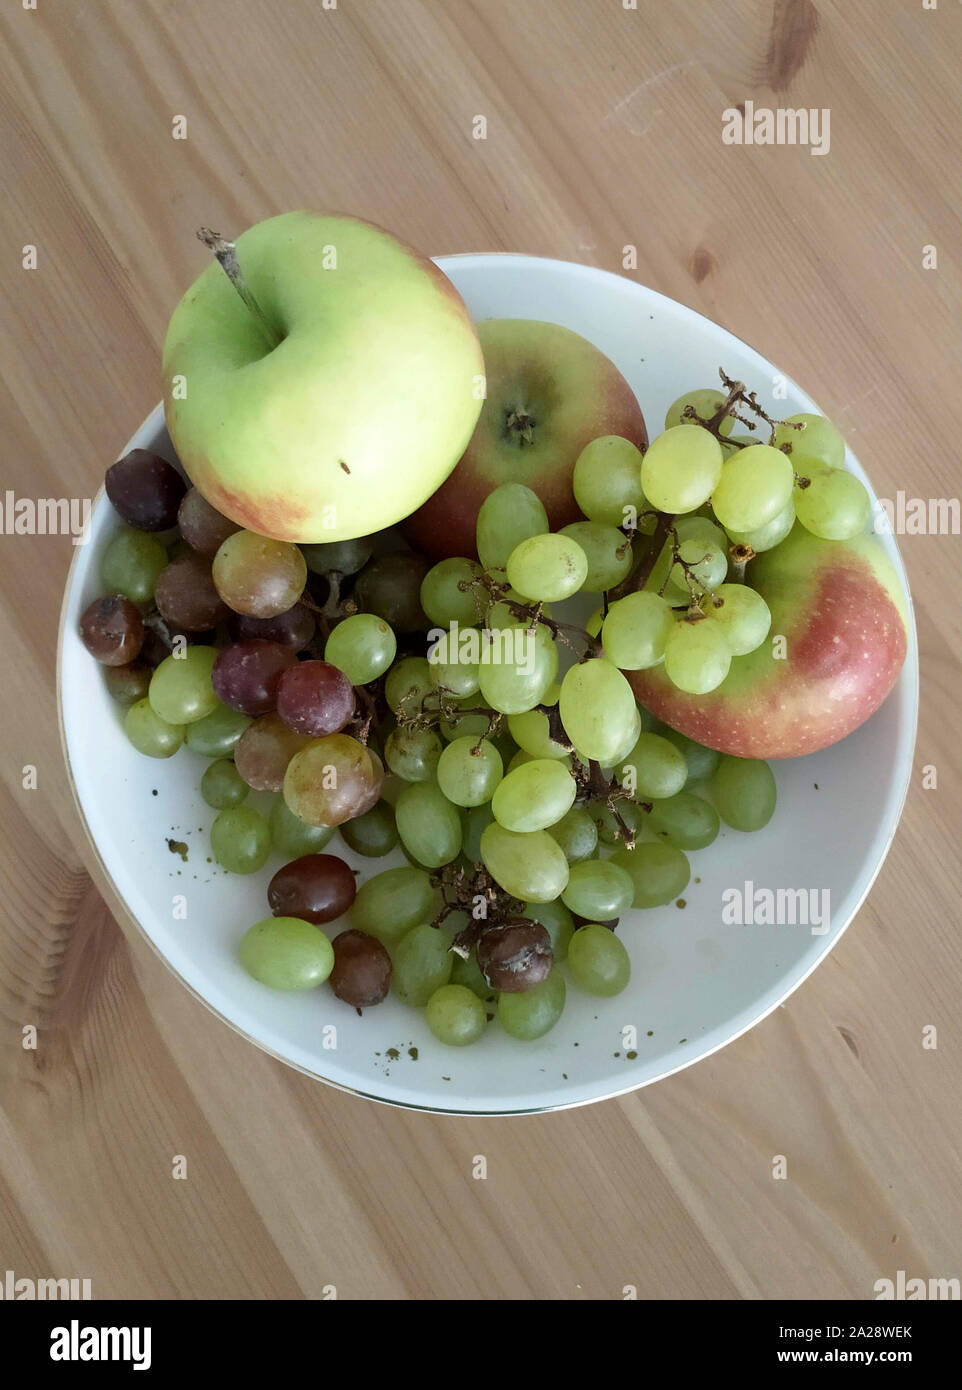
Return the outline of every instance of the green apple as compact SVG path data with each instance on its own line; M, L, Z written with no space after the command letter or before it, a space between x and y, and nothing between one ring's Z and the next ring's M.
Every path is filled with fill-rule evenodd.
M451 282L428 260L378 226L348 216L293 212L261 222L230 243L214 247L224 268L212 262L183 297L170 322L163 357L166 418L170 435L189 477L208 502L243 527L269 537L296 542L330 542L371 534L407 516L438 488L459 461L481 410L485 369L477 336L464 304Z
M525 484L539 495L554 531L584 518L574 498L572 476L578 456L589 442L601 436L620 435L642 448L648 443L644 419L632 389L613 362L584 337L558 324L524 319L490 319L478 325L486 369L487 398L471 440L456 469L430 500L408 519L403 528L414 545L432 560L455 556L476 556L476 520L483 500L496 487L509 481Z

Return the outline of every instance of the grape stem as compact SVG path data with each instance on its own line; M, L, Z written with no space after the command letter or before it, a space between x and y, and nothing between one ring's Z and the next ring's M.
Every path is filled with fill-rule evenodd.
M474 944L487 929L511 921L528 920L518 917L521 907L519 901L500 888L483 864L475 863L473 873L469 874L462 868L446 865L431 876L432 883L441 889L444 902L430 925L437 929L451 913L459 910L468 912L471 920L454 939L449 949L463 959L467 959ZM489 910L483 915L477 914L477 900L482 897Z
M618 828L619 837L628 849L634 848L636 837L635 830L629 826L617 808L619 802L628 801L647 813L652 810L651 802L639 802L614 779L606 778L598 760L589 760L587 765L575 755L573 759L573 774L579 789L576 799L576 804L600 802L611 812Z
M745 584L746 567L755 554L751 546L747 544L732 544L729 549L730 564L731 568L728 577L728 582Z
M255 299L242 272L236 252L236 244L208 228L202 226L197 233L198 239L212 252L244 304L258 325L272 352L283 340Z
M615 598L619 598L643 589L649 578L665 543L674 528L675 517L670 514L656 511L657 523L651 537L650 546L648 551L633 574L616 589L612 591Z

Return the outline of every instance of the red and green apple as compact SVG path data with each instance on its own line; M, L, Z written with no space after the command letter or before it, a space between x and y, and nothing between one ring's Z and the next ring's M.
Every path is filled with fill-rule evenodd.
M739 757L771 759L805 755L835 743L861 725L881 704L895 684L906 655L909 625L906 598L899 578L879 541L867 533L846 541L819 540L797 523L786 541L750 562L746 578L766 600L773 616L769 639L755 652L735 659L724 683L707 695L691 696L670 683L662 665L626 674L639 701L664 722L702 744Z
M457 463L473 430L482 406L484 367L476 331L456 288L433 263L378 226L348 216L293 212L262 221L238 237L235 250L240 282L212 262L185 295L172 316L163 352L167 430L190 479L209 503L238 524L264 536L296 542L326 542L366 536L399 521L435 492Z
M525 319L492 319L479 323L479 334L485 362L486 396L474 433L458 465L434 495L405 522L403 529L413 544L431 559L476 555L476 525L479 507L490 492L503 483L521 482L536 492L545 506L552 531L583 518L572 491L572 474L579 454L590 441L602 435L621 435L642 449L647 443L645 421L632 389L614 363L585 338L557 324Z

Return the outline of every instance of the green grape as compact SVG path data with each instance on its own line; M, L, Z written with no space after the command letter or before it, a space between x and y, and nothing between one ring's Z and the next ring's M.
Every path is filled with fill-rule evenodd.
M714 801L722 820L731 827L744 831L753 831L763 828L773 816L776 802L776 783L768 763L764 761L725 756L720 761L711 778L711 789Z
M498 1003L498 1018L505 1032L518 1040L533 1041L545 1035L558 1021L563 1011L566 993L564 978L560 970L553 968L546 978L532 989L517 993L501 993Z
M729 530L728 534L730 541L734 544L750 546L754 552L759 553L772 549L788 536L796 520L795 502L793 497L781 512L765 525L754 530L746 531Z
M488 629L496 630L512 626L523 620L511 609L511 603L528 605L527 599L516 590L509 588L503 598L495 603L489 604L484 617L484 624ZM551 617L551 606L544 603L540 609L545 617Z
M576 542L584 552L587 562L587 574L582 586L584 590L595 593L604 592L621 583L628 575L633 567L634 559L631 543L620 530L615 527L592 521L581 521L565 526L559 534Z
M730 668L732 655L722 630L716 625L706 619L698 622L678 621L668 639L665 656L665 672L671 682L685 692L698 695L705 694L718 687L726 677Z
M492 808L496 821L506 829L520 833L543 830L556 824L572 807L577 790L577 785L572 775L558 760L533 758L510 770L493 793Z
M684 559L695 566L694 577L701 587L710 587L724 578L727 570L728 537L723 529L706 516L697 513L677 518L674 524L675 535ZM676 603L688 598L690 593L681 566L674 562L673 545L669 539L664 545L644 587L646 592L663 593L669 603Z
M641 485L642 454L634 444L620 436L608 435L593 440L583 449L575 464L572 481L576 501L584 515L592 521L618 527L634 522L649 507Z
M244 800L248 794L249 789L230 759L221 759L210 762L201 779L200 789L204 800L210 807L220 810L238 804Z
M403 728L395 728L385 742L385 761L390 771L407 782L428 782L434 778L442 750L442 742L437 733L430 729L423 730Z
M719 832L719 816L714 807L702 797L687 791L681 791L673 797L657 801L647 819L648 827L652 832L680 849L688 851L700 849L708 846L715 840Z
M269 815L269 824L272 845L275 850L289 860L322 851L335 834L335 827L309 825L294 814L287 806L281 794L274 798Z
M522 713L530 710L538 703L556 678L558 667L558 650L551 633L543 624L538 624L532 636L527 623L517 623L490 634L492 640L483 648L480 675L480 687L483 703L507 715Z
M783 511L792 498L794 475L792 465L787 456L770 445L758 444L741 450L725 463L718 482L712 493L712 508L718 520L726 530L750 531L765 526Z
M230 872L240 874L254 873L262 867L270 854L271 842L269 823L261 813L246 804L222 809L212 824L210 834L212 852L217 863Z
M632 715L630 728L625 726L626 735L623 742L604 765L609 768L620 765L633 749L641 732L641 718L637 706ZM580 761L585 762L586 758L579 753Z
M481 863L481 852L480 843L483 832L493 821L494 817L489 801L478 806L466 808L462 816L462 849L465 856L472 865Z
M626 869L632 877L635 893L632 903L634 909L650 908L667 904L678 897L686 888L690 878L690 866L686 855L678 848L662 841L643 841L630 850L626 848L617 851L611 861Z
M665 419L665 430L670 429L682 423L699 423L691 420L683 421L683 413L686 407L691 406L701 421L706 422L711 419L724 404L727 398L725 394L715 388L702 388L689 391L678 397L668 409ZM734 416L728 415L722 419L719 425L719 432L726 436L730 435L735 425Z
M168 758L178 751L185 739L185 726L170 724L155 712L148 699L144 698L138 701L127 710L124 720L124 730L128 739L137 751L147 756L157 758Z
M457 809L436 784L419 782L406 786L398 798L395 809L397 828L401 841L405 848L418 863L428 868L438 868L456 858L461 849L462 839L461 823Z
M675 619L669 603L655 593L638 591L612 603L602 626L601 635L606 657L622 670L646 669L659 663L663 658L667 640L675 625Z
M858 478L843 469L825 470L814 476L806 488L797 490L795 496L795 509L799 522L812 534L824 540L846 540L864 531L871 515L871 502L867 490Z
M452 697L463 699L477 692L480 684L480 671L478 662L462 659L457 647L451 642L448 634L444 634L431 649L429 655L429 677L434 690L442 690Z
M688 772L685 788L689 786L710 776L717 765L721 755L715 750L703 746L680 733L660 724L658 730L661 736L676 746L685 756Z
M423 703L428 696L428 708L435 708L437 703L431 678L431 666L426 657L404 657L392 667L385 680L384 693L386 702L394 715L412 715L420 711Z
M557 842L544 830L524 833L511 832L495 822L486 828L481 837L482 861L497 883L512 896L531 902L549 902L561 895L567 883L569 870L564 854Z
M349 913L353 925L390 947L395 946L414 926L432 919L440 906L440 893L433 885L427 872L419 868L407 866L385 870L364 881L360 886Z
M505 569L511 553L522 541L548 532L550 528L546 511L538 495L524 484L508 483L495 488L485 499L478 512L476 537L479 560L486 570Z
M845 441L837 427L824 417L804 412L793 415L776 427L774 444L780 448L786 444L791 446L790 458L795 471L801 475L806 475L823 468L839 468L843 466L845 457ZM797 423L803 426L799 431L790 427Z
M480 969L477 960L476 950L473 946L468 957L463 959L457 952L452 952L453 962L450 984L464 986L485 1003L493 1002L496 998L496 992L488 983Z
M572 666L565 675L562 684L559 707L564 728L575 747L589 757L607 766L630 735L637 709L633 693L623 674L607 659L594 659Z
M486 736L491 725L490 717L484 713L458 713L462 711L478 708L479 702L476 697L465 697L461 699L445 699L445 708L453 712L455 717L442 720L439 726L441 734L446 742L450 742L460 737L469 736L476 740Z
M589 636L597 637L601 634L605 618L604 607L599 607L594 611L585 624L585 629Z
M622 992L629 982L631 973L630 959L623 943L610 929L598 923L590 923L575 931L569 945L568 966L573 982L586 993L602 997L611 997Z
M388 624L374 614L358 613L343 620L334 628L325 646L324 659L341 670L352 684L365 684L375 679L389 669L396 655L396 637Z
M251 927L240 940L238 952L241 965L253 978L266 985L280 990L297 991L316 988L328 978L334 966L334 952L329 939L314 925L300 918L278 916L267 918Z
M720 628L733 656L745 655L757 649L765 641L771 626L771 613L763 597L745 584L735 583L725 583L715 591L714 600L722 600L722 607L716 607L711 601L707 605L708 619Z
M588 559L582 547L568 536L551 533L532 537L518 544L507 559L507 577L510 584L528 599L551 602L563 600L578 591L584 584L588 574Z
M300 547L308 568L314 573L324 575L335 572L345 576L354 574L363 568L373 553L373 539L364 537L332 542L305 544Z
M535 758L564 759L571 750L562 743L557 742L551 737L548 716L541 710L530 710L519 714L508 716L508 726L511 736L520 749L528 753ZM549 703L546 699L541 703Z
M437 767L437 781L440 789L450 802L462 807L475 807L490 801L503 777L504 770L500 752L488 741L462 736L449 743L442 752Z
M472 587L483 573L480 566L474 561L464 558L448 558L430 568L422 583L420 594L421 605L433 625L448 629L455 620L462 627L469 627L477 624L483 617L483 602L476 587Z
M720 441L722 445L723 452L725 459L731 457L738 452L741 448L748 447L758 442L758 439L749 435L738 436L732 435L730 437Z
M617 819L614 811L602 802L596 802L591 805L589 812L597 831L600 842L607 845L619 845L624 843L625 831ZM645 820L645 812L632 801L619 800L616 807L617 813L629 831L637 832Z
M402 1001L414 1007L424 1007L435 991L448 983L454 965L448 934L425 922L415 926L404 935L393 951L393 988Z
M443 1044L450 1046L464 1046L476 1042L485 1031L487 1020L485 1007L480 998L469 988L457 983L450 983L442 986L431 995L426 1004L425 1020L432 1034Z
M210 758L223 758L231 756L243 733L253 722L252 717L218 702L214 709L203 718L189 725L186 736L187 746L191 751Z
M595 921L607 921L620 916L631 906L634 893L633 880L627 870L610 860L595 859L573 864L570 869L568 884L562 895L562 900L573 914Z
M147 696L152 670L142 663L136 661L122 666L112 667L106 665L103 669L106 688L111 697L120 706L126 708Z
M692 589L680 560L689 566L688 574L697 591L714 590L725 581L728 570L727 537L717 528L712 528L718 531L722 542L713 544L698 538L681 540L678 547L679 560L672 564L665 595L669 602L681 602L690 598Z
M702 505L713 493L722 475L723 453L718 440L700 425L680 424L667 430L650 444L641 465L641 485L651 505L659 511L674 514L691 512Z
M398 845L399 839L393 811L389 804L381 800L367 812L342 824L340 828L341 837L351 850L365 857L380 857L387 854Z
M550 936L554 963L558 964L566 959L569 943L574 930L574 924L571 913L561 900L557 899L546 903L525 903L523 911L524 916L543 925Z
M579 863L590 858L596 851L598 839L598 829L587 810L579 806L573 806L559 821L547 828L549 833L562 849L569 864Z
M638 800L645 801L670 797L682 790L688 777L688 766L684 753L666 738L651 732L642 732L617 773L618 781Z
M132 529L123 529L114 535L104 551L101 561L100 574L105 590L111 594L120 594L136 603L147 603L153 598L156 581L168 562L167 550L155 535Z
M211 682L211 672L218 653L213 647L191 646L184 649L180 655L172 655L164 659L156 669L151 679L148 696L151 706L158 715L168 723L186 725L204 718L214 711L219 703Z

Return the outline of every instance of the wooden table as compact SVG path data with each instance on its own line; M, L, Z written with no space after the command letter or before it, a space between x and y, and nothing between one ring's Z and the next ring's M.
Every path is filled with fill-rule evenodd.
M624 245L637 245L636 278L726 324L804 384L848 433L882 494L945 497L958 492L958 388L962 294L959 177L962 11L947 0L934 9L868 0L775 0L637 1L549 0L304 0L40 0L35 10L9 3L0 13L4 195L1 207L3 484L20 496L91 495L122 443L159 397L159 348L170 309L203 262L194 227L237 229L291 206L332 206L377 220L429 252L514 249L621 270ZM962 952L958 898L959 537L905 536L921 641L923 703L915 775L897 842L857 923L812 979L757 1029L695 1068L628 1098L546 1117L497 1121L437 1118L381 1108L314 1083L254 1049L194 1002L141 941L126 939L89 876L61 761L55 714L54 645L70 539L3 535L0 997L0 1272L90 1276L95 1297L319 1297L332 1284L341 1298L621 1298L628 1284L643 1298L871 1298L878 1277L960 1275L960 999ZM749 99L758 107L831 108L831 150L722 144L722 111ZM471 1180L474 1155L487 1156L488 1181ZM772 1180L775 1154L788 1157L788 1180ZM187 1157L187 1181L171 1179L175 1155ZM938 1028L938 1048L922 1048L925 1026ZM937 788L923 790L922 768L937 769ZM21 1045L28 1026L40 1028L35 1051ZM476 115L487 117L487 139L472 138Z

